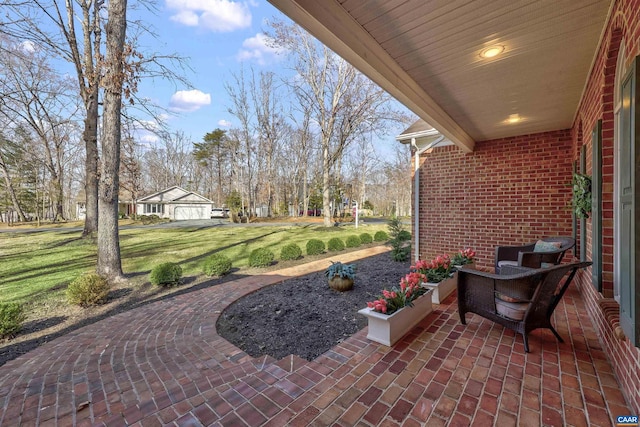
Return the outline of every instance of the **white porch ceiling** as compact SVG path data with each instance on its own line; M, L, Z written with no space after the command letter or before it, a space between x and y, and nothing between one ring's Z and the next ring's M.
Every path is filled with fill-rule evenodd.
M268 0L275 6L329 47L350 62L422 118L464 150L471 151L476 141L568 128L572 125L611 4L609 0L307 0ZM504 53L487 60L480 56L481 50L494 45L504 46ZM508 123L507 119L516 113L522 119L516 123Z

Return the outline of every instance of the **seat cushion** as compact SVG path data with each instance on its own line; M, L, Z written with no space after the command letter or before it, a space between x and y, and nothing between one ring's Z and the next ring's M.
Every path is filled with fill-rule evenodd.
M509 266L518 266L518 262L517 261L505 260L502 260L498 261L498 267Z
M520 321L523 319L529 304L525 302L510 302L504 301L496 297L495 300L496 307L496 311L501 315L508 318L513 320Z
M513 297L503 294L499 292L495 292L495 297L503 301L513 303L520 303L525 302L524 300Z
M562 244L561 242L550 242L539 240L536 243L534 248L534 252L553 252L557 251L561 248Z

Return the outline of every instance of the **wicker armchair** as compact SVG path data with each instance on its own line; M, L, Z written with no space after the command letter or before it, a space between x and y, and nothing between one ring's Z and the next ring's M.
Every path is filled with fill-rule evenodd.
M560 243L560 247L556 251L538 252L534 251L536 242L520 246L504 246L496 247L495 264L495 272L500 275L500 270L504 265L516 266L520 266L532 268L539 268L545 265L558 265L562 260L566 251L575 246L575 240L570 237L547 237L539 240L549 243Z
M563 264L543 269L527 269L519 267L504 267L504 273L516 273L499 275L463 268L458 271L458 304L461 323L466 324L465 313L471 312L498 323L523 335L525 351L529 352L527 333L539 328L549 328L561 343L563 341L551 324L552 314L574 277L576 270L590 266L592 262L577 262L568 264Z

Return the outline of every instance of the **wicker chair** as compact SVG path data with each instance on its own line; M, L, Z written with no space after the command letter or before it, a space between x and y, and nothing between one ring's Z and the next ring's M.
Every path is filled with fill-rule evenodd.
M575 240L570 237L547 237L539 240L549 243L555 243L560 242L560 246L557 251L539 252L534 252L536 242L520 246L504 246L496 247L495 264L495 272L500 275L500 269L505 265L516 266L520 266L532 268L539 268L545 265L558 265L562 260L566 251L575 246Z
M458 273L458 304L461 323L466 324L465 313L471 312L498 323L523 335L525 351L529 352L527 333L539 328L549 328L561 343L563 341L551 324L552 314L574 277L576 270L590 266L592 262L575 262L577 263L564 264L542 269L528 269L520 267L505 267L502 275L491 274L463 267Z

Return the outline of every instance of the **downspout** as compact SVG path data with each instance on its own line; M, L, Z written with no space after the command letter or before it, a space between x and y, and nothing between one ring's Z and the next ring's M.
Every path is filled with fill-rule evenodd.
M420 150L416 143L416 138L411 138L411 146L415 148L414 177L414 210L413 214L414 222L414 260L419 261L419 243L420 239L419 228L419 205L420 195L419 186L420 182L419 175L419 158L422 153L432 148L446 138L442 135L435 140Z

